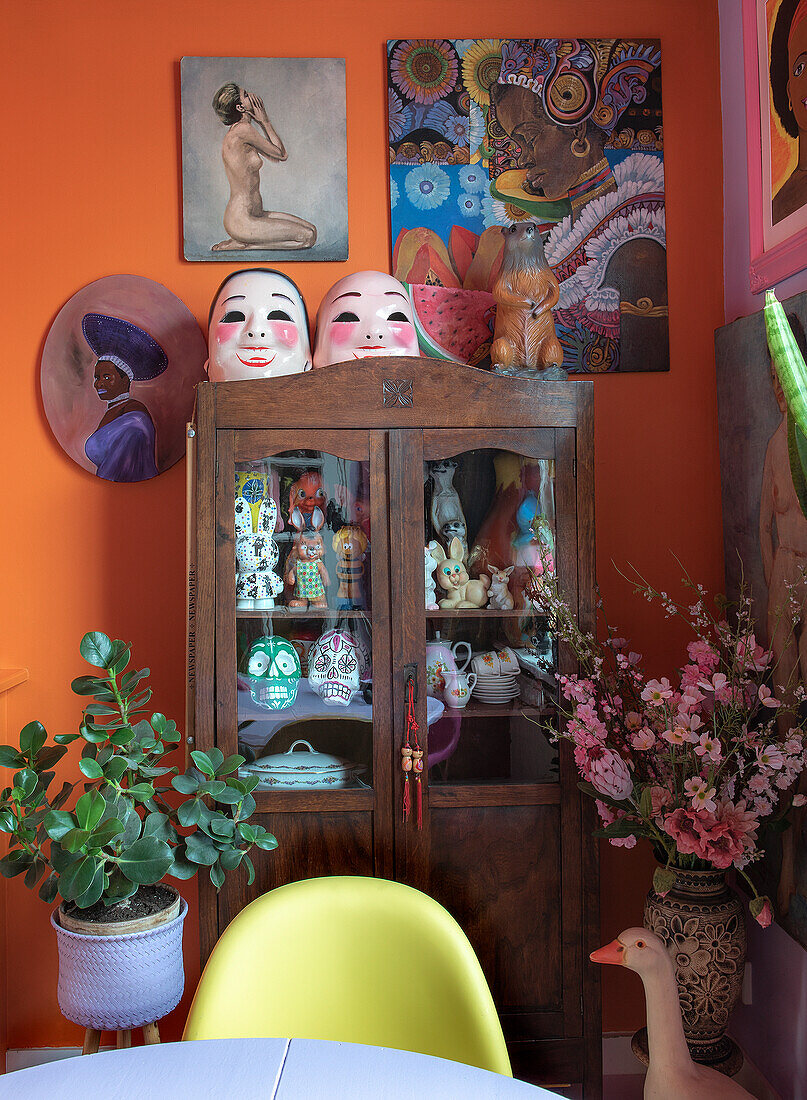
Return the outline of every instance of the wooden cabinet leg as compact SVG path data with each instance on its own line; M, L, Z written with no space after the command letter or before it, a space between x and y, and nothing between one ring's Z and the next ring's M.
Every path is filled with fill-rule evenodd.
M132 1044L131 1035L131 1029L126 1029L117 1031L117 1037L116 1044L118 1049L130 1048Z
M82 1054L93 1054L98 1052L100 1043L101 1031L96 1029L86 1028L83 1044Z
M161 1042L157 1023L153 1022L143 1025L143 1032L144 1042L146 1045L157 1044Z

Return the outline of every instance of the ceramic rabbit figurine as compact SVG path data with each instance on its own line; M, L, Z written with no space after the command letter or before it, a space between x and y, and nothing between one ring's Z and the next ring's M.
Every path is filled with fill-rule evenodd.
M484 606L487 599L487 591L490 585L490 579L483 575L477 580L471 580L463 562L463 547L458 537L453 537L449 545L449 556L447 557L439 545L433 550L433 556L438 560L437 581L446 592L446 597L439 601L439 606L444 609L477 608Z
M515 567L511 565L503 571L492 565L488 565L488 570L491 575L491 584L487 606L488 608L500 610L514 610L514 599L508 588L509 579Z
M438 610L438 605L436 599L436 582L434 576L434 572L438 565L438 560L434 555L434 551L439 545L435 540L431 540L425 547L425 606L427 610Z
M292 550L287 559L285 569L285 582L294 587L293 596L288 602L289 607L304 608L310 607L327 608L326 588L331 582L323 560L325 552L324 541L319 531L324 522L324 514L317 507L309 518L296 509L291 511L291 522L298 532L294 539ZM312 517L316 526L313 530L306 521Z
M283 592L283 581L273 570L278 561L279 552L273 538L278 517L277 504L268 494L261 501L258 512L257 531L253 531L252 513L248 499L239 495L235 501L235 550L237 575L236 586L236 607L240 609L270 609L274 607L274 599Z

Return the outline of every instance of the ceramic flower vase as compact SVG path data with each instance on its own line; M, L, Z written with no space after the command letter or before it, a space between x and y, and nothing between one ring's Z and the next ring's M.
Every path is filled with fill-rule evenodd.
M644 926L656 933L666 944L674 959L685 1035L693 1060L729 1075L737 1073L743 1062L742 1052L725 1033L731 1013L740 996L746 953L746 936L743 907L735 892L727 884L725 871L676 870L675 883L667 895L662 898L651 888L645 903ZM647 1034L644 1028L634 1035L632 1045L635 1054L647 1065Z

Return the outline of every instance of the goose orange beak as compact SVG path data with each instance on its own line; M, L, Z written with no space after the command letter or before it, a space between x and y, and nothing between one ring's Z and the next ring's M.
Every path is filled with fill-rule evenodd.
M614 940L591 953L589 957L591 961L602 964L623 965L624 948L617 938Z

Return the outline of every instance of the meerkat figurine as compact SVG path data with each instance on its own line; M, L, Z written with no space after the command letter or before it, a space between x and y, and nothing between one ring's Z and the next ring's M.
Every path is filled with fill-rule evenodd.
M492 366L497 373L553 380L565 380L568 376L562 366L563 350L557 337L551 310L559 301L559 284L546 259L538 225L533 222L520 222L501 230L506 240L501 272L492 289L497 306L494 340L491 349Z

